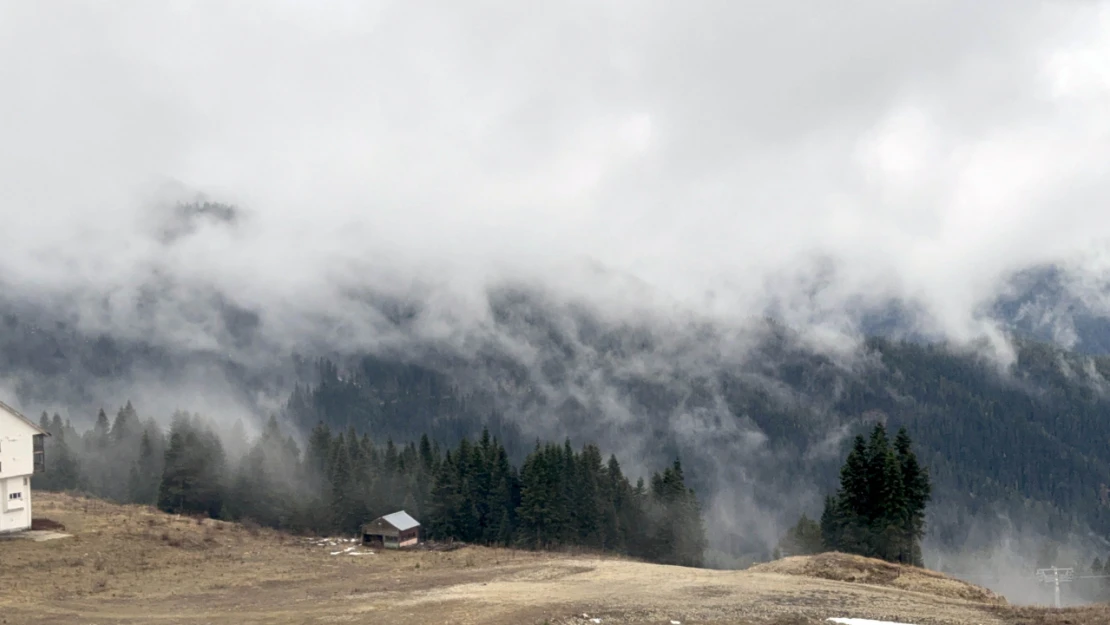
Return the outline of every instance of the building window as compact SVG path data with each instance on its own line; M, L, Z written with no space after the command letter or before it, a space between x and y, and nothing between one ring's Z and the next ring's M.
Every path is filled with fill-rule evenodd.
M22 492L19 492L15 493L10 493L9 496L9 500L22 500Z
M45 472L44 443L44 434L38 434L33 437L33 473Z

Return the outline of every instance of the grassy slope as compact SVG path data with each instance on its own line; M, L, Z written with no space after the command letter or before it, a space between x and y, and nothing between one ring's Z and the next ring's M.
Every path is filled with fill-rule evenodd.
M301 538L219 522L170 516L146 508L45 493L36 496L35 515L61 521L75 537L39 543L23 540L0 540L0 613L7 623L321 623L375 621L396 625L434 623L585 623L584 612L607 623L696 623L815 622L831 616L852 616L920 623L1012 623L1019 615L960 584L929 575L929 584L911 583L913 572L884 570L850 583L831 573L815 578L805 562L792 561L799 566L743 572L713 571L653 565L613 558L472 548L448 552L386 552L357 557L329 555L339 547L318 546ZM1043 612L1025 611L1022 623L1042 622ZM1073 616L1094 619L1098 611L1074 612ZM836 564L825 559L819 568L826 572Z

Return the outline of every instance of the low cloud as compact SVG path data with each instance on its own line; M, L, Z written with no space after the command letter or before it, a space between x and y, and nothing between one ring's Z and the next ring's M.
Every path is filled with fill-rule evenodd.
M901 7L868 1L837 11L804 2L645 7L621 2L569 5L541 11L431 2L344 4L322 8L280 3L249 9L216 3L114 7L85 2L58 13L29 5L4 8L1 65L9 96L1 106L7 252L0 264L12 288L114 295L108 321L126 330L141 285L163 276L177 304L204 286L260 315L262 332L277 343L312 332L335 341L315 324L336 319L361 288L406 293L413 289L467 320L484 313L480 291L507 281L526 281L617 309L690 310L713 318L742 319L774 308L792 324L840 332L852 326L857 308L899 299L921 307L923 328L965 341L986 332L980 312L1013 270L1095 254L1110 233L1105 213L1108 97L1099 68L1108 60L1106 3L983 2L970 12L954 1ZM166 204L198 191L241 208L242 223L202 220L166 238ZM147 328L170 341L204 341L202 325L168 317ZM375 329L348 320L355 338L370 343ZM1085 261L1074 269L1102 272L1105 262Z

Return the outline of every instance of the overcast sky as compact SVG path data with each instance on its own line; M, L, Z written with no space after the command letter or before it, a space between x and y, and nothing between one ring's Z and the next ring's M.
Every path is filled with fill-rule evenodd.
M1048 260L1066 260L1101 273L1110 218L1110 3L1090 1L956 0L722 1L332 1L0 3L0 197L5 243L0 272L15 287L118 289L132 285L155 266L181 280L215 284L248 306L333 306L336 288L366 283L407 286L414 277L435 277L462 294L507 276L611 300L631 296L591 277L597 267L631 276L665 299L730 317L760 311L770 297L783 298L798 323L841 309L847 301L902 296L922 301L940 326L957 336L975 332L974 312L1010 270ZM151 235L161 186L167 180L244 208L248 216L237 230L207 229L166 249ZM836 266L828 286L814 297L802 287L828 262Z

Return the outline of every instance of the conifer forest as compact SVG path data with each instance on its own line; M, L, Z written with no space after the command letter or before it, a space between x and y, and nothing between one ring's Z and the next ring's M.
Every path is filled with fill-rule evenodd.
M505 447L485 430L475 442L464 438L454 447L444 448L423 436L415 443L378 442L352 428L334 432L322 421L310 433L304 449L271 418L260 435L248 444L242 430L225 435L244 444L244 453L234 461L211 423L198 415L177 413L167 433L151 419L141 420L129 401L111 421L101 410L93 428L81 434L69 423L43 413L40 424L52 434L46 446L51 470L34 477L36 489L79 490L119 502L155 505L166 512L251 522L296 533L357 535L362 523L403 508L422 522L426 539L537 549L575 548L624 554L654 562L700 566L706 546L705 531L696 494L687 487L680 460L645 479L625 476L615 455L606 459L594 444L574 450L569 442L537 444L519 467L511 463Z
M829 551L837 551L919 566L923 565L920 541L924 535L926 506L931 496L931 485L927 471L918 463L908 432L901 427L892 443L883 424L874 424L869 439L857 435L840 473L840 486L836 493L827 497L819 522L804 516L787 533L778 549L778 554L800 555Z

